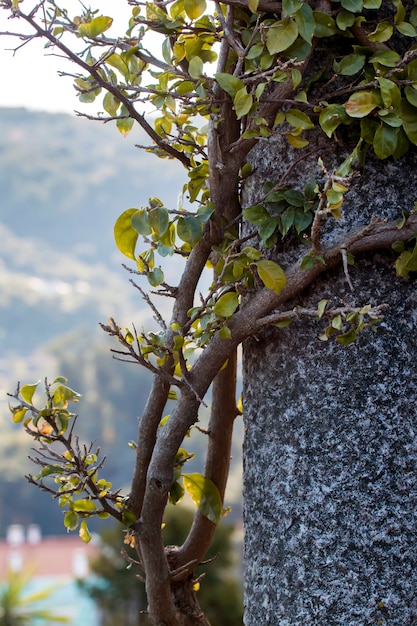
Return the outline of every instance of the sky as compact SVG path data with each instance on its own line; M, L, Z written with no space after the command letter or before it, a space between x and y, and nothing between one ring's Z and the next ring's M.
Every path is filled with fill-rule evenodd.
M37 41L32 41L18 50L15 54L6 48L15 48L20 42L14 39L1 36L0 41L0 107L20 107L51 112L62 112L71 113L75 110L83 111L94 115L98 109L93 110L94 105L83 105L79 102L72 84L71 78L58 76L58 70L74 71L74 64L66 63L62 59L51 55L51 49L44 49L44 43ZM102 14L114 17L113 27L108 31L109 35L125 32L131 9L126 0L93 0L84 3L93 8L99 8ZM23 32L24 26L20 20L7 19L8 15L6 11L0 9L0 32ZM69 12L71 16L81 13L79 0L65 0L61 3ZM25 0L22 9L34 4L32 0Z

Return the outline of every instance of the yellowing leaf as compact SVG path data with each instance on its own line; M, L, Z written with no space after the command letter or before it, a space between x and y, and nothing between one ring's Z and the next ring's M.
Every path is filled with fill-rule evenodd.
M14 423L18 423L22 422L28 409L26 408L19 408L15 410L12 410L12 420Z
M111 17L103 16L98 16L91 21L89 25L90 36L95 37L109 29L113 23L113 19Z
M114 236L116 245L120 252L131 259L135 259L135 249L138 237L138 232L132 227L131 220L132 216L137 212L137 209L132 208L125 211L116 221L114 228Z
M155 238L163 235L168 228L169 224L169 214L166 208L157 206L148 211L148 218L150 227Z
M119 118L116 122L116 126L119 131L124 137L128 135L132 128L134 124L134 120L132 118L128 117L123 117L125 118Z
M31 404L33 396L38 386L40 381L37 382L39 383L31 384L27 384L21 387L20 392L21 397L29 404Z
M95 504L92 500L84 499L79 499L81 500L77 500L73 501L73 510L79 512L95 512L97 508Z
M284 271L278 264L271 260L261 260L255 264L257 268L259 276L266 287L278 295L284 288L286 284L286 277Z
M65 385L59 385L54 391L53 395L53 399L54 405L58 408L66 408L69 401L78 402L80 398L80 394L79 394L70 388Z
M78 514L73 511L69 511L65 514L64 519L64 525L68 530L69 531L73 531L77 529L79 521L79 517Z
M346 113L351 117L356 118L361 118L367 115L377 107L378 107L380 103L377 95L369 91L358 91L351 96L345 106Z
M235 292L228 292L220 297L215 304L213 310L216 316L228 318L235 312L239 305L239 295Z
M206 9L206 0L184 0L184 9L187 15L191 20L195 20L199 18L203 14Z
M87 520L83 520L80 527L79 534L79 535L81 539L84 543L89 543L90 539L91 541L91 536L87 526Z
M85 37L94 38L101 34L110 28L113 22L113 18L104 16L100 16L95 18L91 22L85 23L81 23L78 28L79 34Z
M222 513L222 503L219 492L215 484L209 479L198 473L191 474L183 474L183 479L184 487L201 514L208 518L213 523L217 524L221 517Z

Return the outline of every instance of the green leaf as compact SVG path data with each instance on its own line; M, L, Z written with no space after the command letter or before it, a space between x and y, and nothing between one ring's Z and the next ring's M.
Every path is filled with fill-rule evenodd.
M368 37L370 41L377 42L383 42L388 41L391 37L393 33L393 26L389 21L385 21L379 23L376 28L373 32L369 33Z
M184 0L184 9L187 15L191 20L195 20L199 18L206 10L206 0Z
M363 4L362 0L341 0L341 5L344 9L353 13L358 13L362 11Z
M197 56L195 56L190 60L188 69L189 73L192 78L197 79L201 78L204 69L203 62L201 58Z
M359 161L360 155L360 151L362 142L361 138L358 143L354 149L336 169L336 175L344 177L348 176L350 174L353 164Z
M353 13L343 10L338 12L336 18L336 22L337 26L340 30L345 31L349 28L354 25L355 21L355 16Z
M338 73L349 76L353 75L360 71L363 67L365 63L366 58L364 55L354 54L343 57L338 65L339 65Z
M175 505L182 500L185 491L183 487L177 480L172 483L169 493L168 497L171 504Z
M250 10L252 13L256 13L258 9L259 4L259 0L248 0L248 6Z
M296 12L294 18L297 25L299 34L306 43L311 44L315 28L316 23L315 22L313 11L309 5L304 1L300 10Z
M49 465L47 466L42 468L36 478L41 479L47 476L54 474L62 474L64 473L64 469L59 465Z
M122 514L122 524L123 524L127 527L129 527L136 522L136 516L133 512L128 509L124 508Z
M336 339L340 344L344 345L348 345L352 343L356 340L356 331L353 327L351 329L344 333L337 336Z
M328 301L327 299L322 299L319 303L317 313L320 320L323 316L325 309L327 305Z
M134 230L139 234L143 236L147 236L151 234L152 230L149 222L148 213L147 209L139 209L132 215L131 220L131 225Z
M69 511L65 514L64 519L64 525L68 530L69 531L73 531L77 529L79 522L79 518L78 514L73 511Z
M219 332L219 336L223 339L230 339L232 335L230 330L227 326L223 326L220 330Z
M396 24L396 29L403 35L409 37L416 37L417 33L413 25L407 22L402 21Z
M247 246L241 250L241 254L244 255L252 261L254 260L258 260L263 256L261 252L257 249L250 246Z
M68 381L68 379L62 376L58 376L53 380L53 384L58 383L66 384Z
M240 119L249 112L253 104L253 96L247 93L246 87L244 87L238 91L235 96L233 102L237 118Z
M407 100L412 106L417 107L417 90L413 87L409 86L406 86L404 90L405 95Z
M245 87L243 81L227 73L215 73L214 76L221 89L227 93L233 98L239 90Z
M286 235L289 230L292 226L294 222L295 215L295 211L294 207L289 207L282 213L281 218L281 229L282 235Z
M314 125L308 115L297 109L290 109L286 114L286 121L292 126L296 128L305 129L310 129L314 127Z
M219 317L229 318L235 312L239 305L239 295L235 292L229 292L224 294L218 299L213 308L214 314Z
M343 326L343 321L341 315L337 315L332 319L331 324L332 328L336 329L337 330L341 330Z
M183 474L184 487L201 514L206 517L215 524L219 523L222 513L222 503L218 489L211 480L198 473L191 474Z
M298 35L298 27L296 22L290 19L286 19L275 22L267 31L266 40L266 46L270 54L274 55L287 49L294 43Z
M294 223L294 227L298 235L299 234L306 230L310 225L313 219L313 216L311 211L306 212L297 210L295 214Z
M129 67L124 59L118 54L114 53L106 59L106 63L112 67L116 68L122 75L126 80L128 80L130 73Z
M370 58L370 62L374 64L379 64L385 67L395 67L401 58L399 54L393 50L381 50L373 54Z
M187 216L183 217L180 217L177 222L177 233L179 238L183 241L191 245L191 246L195 246L201 238L202 234L202 226L200 220L193 216Z
M243 210L243 215L244 219L253 224L258 225L262 225L265 221L270 219L270 216L267 210L261 205L257 205Z
M156 287L163 283L164 281L164 274L161 268L160 267L156 267L146 275L149 283L152 287Z
M338 30L334 21L333 18L326 13L317 11L313 12L315 23L314 36L319 37L317 38L329 37L337 33Z
M379 9L382 3L382 0L364 0L363 5L365 9Z
M331 137L334 132L340 124L345 123L350 120L346 114L345 107L341 105L335 104L331 104L324 109L320 114L319 118L319 122L322 129L328 137Z
M272 219L269 215L268 219L263 222L259 227L259 237L260 235L262 245L267 245L267 241L273 234L277 228L279 224L279 217L273 218Z
M276 263L270 260L262 260L255 263L259 276L266 287L278 295L284 288L286 284L286 277L282 268Z
M32 399L35 392L40 382L39 380L37 383L33 384L27 384L20 388L20 394L24 401L30 404L32 403Z
M134 207L125 211L116 221L114 228L114 236L116 245L120 252L130 259L135 259L135 250L138 237L138 233L132 226L131 220L133 216L137 211Z
M350 117L357 118L363 118L381 104L376 94L370 91L359 91L351 95L345 106L345 110Z
M81 523L80 529L79 531L79 535L81 539L84 543L89 543L90 539L91 541L91 536L87 526L87 520L83 520Z
M383 77L378 77L378 80L380 87L381 96L385 107L388 108L392 106L399 107L401 100L401 94L400 90L396 84L392 81Z
M384 159L390 156L392 156L395 151L397 144L397 130L385 124L381 124L375 133L373 145L376 156L381 159Z
M304 3L299 0L283 0L282 7L284 12L289 16L293 16L295 13L299 11L303 4Z
M120 101L111 93L107 92L103 100L103 107L104 109L110 116L115 117L117 114L118 109L120 105Z
M400 109L401 111L401 117L403 125L403 128L407 136L411 143L417 146L417 109L410 104L403 98Z

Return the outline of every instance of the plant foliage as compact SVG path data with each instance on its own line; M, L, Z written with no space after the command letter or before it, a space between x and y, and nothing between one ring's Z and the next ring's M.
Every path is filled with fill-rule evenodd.
M179 207L167 207L159 197L150 198L147 206L124 209L114 227L117 248L128 260L136 282L143 278L152 294L135 282L160 327L156 330L122 329L112 317L102 328L119 342L115 357L140 364L155 375L148 401L140 420L131 492L124 496L103 478L99 451L79 443L74 433L74 416L68 407L79 398L63 379L45 384L45 400L34 404L35 385L23 385L13 395L12 416L39 444L39 474L28 479L54 494L65 511L64 522L69 530L79 529L82 540L89 541L88 521L91 516L112 516L127 526L145 574L151 621L156 624L208 624L195 599L194 569L202 561L222 513L233 421L237 414L235 391L236 347L268 325L285 326L306 317L318 320L322 341L335 337L340 344L350 344L362 330L375 329L384 304L355 307L322 299L312 309L285 308L323 272L341 264L350 285L348 266L357 254L394 245L399 253L396 269L401 276L415 270L415 215L408 207L395 225L377 218L330 246L322 236L325 225L342 217L344 197L368 150L378 159L399 159L417 144L417 101L416 8L399 0L282 0L226 0L209 4L204 0L169 0L165 3L130 0L131 12L124 32L112 35L112 18L90 8L73 15L54 0L42 0L31 10L17 0L0 0L14 23L25 22L32 34L20 35L25 41L38 38L74 63L73 85L81 102L94 103L102 111L91 119L112 122L125 137L137 123L150 139L146 149L161 158L177 159L188 173ZM317 140L332 145L348 133L352 151L330 172L319 158L316 176L294 189L283 178L267 182L255 205L242 207L242 189L253 174L247 155L256 144L279 136L300 152L300 161ZM161 525L166 502L178 503L188 490L196 506L195 520L182 547L163 548ZM207 458L204 476L182 472L191 455L182 442L198 419L198 408L212 385L211 419L207 432ZM268 251L276 245L291 247L299 259L284 268L271 258ZM184 271L176 285L169 284L164 268L174 254L185 260ZM164 320L154 299L158 296L172 298L172 319ZM206 293L198 294L200 279L208 267L214 274ZM160 51L151 53L148 40L158 36ZM164 416L167 399L175 400L175 410ZM324 62L318 52L325 46L328 53Z

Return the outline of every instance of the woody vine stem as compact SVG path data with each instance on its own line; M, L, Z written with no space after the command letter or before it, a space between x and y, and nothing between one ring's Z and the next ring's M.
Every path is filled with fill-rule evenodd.
M146 148L160 157L176 159L184 166L188 178L183 190L191 208L167 209L159 198L151 198L147 207L124 210L114 226L117 248L135 265L129 271L160 327L159 331L122 330L113 318L101 327L119 342L114 356L137 363L153 372L153 381L144 411L139 420L135 462L130 493L124 496L102 477L103 463L99 451L80 443L75 434L75 417L68 405L80 399L61 377L45 385L45 402L40 408L35 396L38 385L20 385L12 396L12 416L38 444L37 462L41 471L28 479L60 500L65 512L64 524L88 541L88 520L92 515L111 516L124 524L134 542L145 579L151 621L159 626L208 624L195 597L194 570L203 560L222 514L234 418L241 412L236 405L237 347L269 325L283 326L313 317L323 327L322 339L348 344L362 331L376 326L383 314L383 303L354 306L321 300L315 308L293 307L303 292L323 273L341 265L351 287L348 262L363 254L394 247L399 254L395 267L401 276L417 269L416 235L417 217L409 207L394 224L375 217L370 223L331 242L321 235L327 224L342 217L343 201L367 146L379 159L400 158L417 144L417 63L414 50L416 11L395 0L387 13L381 0L307 0L230 0L206 4L206 0L181 0L145 3L129 0L131 13L125 34L110 38L112 18L87 8L74 17L54 0L42 0L31 6L29 0L0 0L0 8L7 12L12 25L23 24L22 30L3 31L21 40L15 51L35 39L45 40L48 50L73 62L74 73L62 72L72 78L80 101L92 104L103 93L103 114L86 117L112 123L126 136L137 122L152 144ZM256 145L278 136L302 155L288 165L287 174L260 190L257 204L241 207L245 183L254 173L247 157ZM316 152L318 157L348 125L357 141L349 155L331 171L318 159L317 179L306 181L303 189L290 189L285 180L293 168ZM160 530L167 501L179 503L186 488L197 505L193 525L183 546L165 549ZM198 421L198 411L210 386L212 397L204 475L184 473L189 454L181 445L187 433ZM325 80L314 71L314 58L322 40L332 39L338 52ZM185 259L185 267L177 285L168 284L155 255L162 259L177 254ZM284 244L293 246L296 260L282 267L269 257L268 249ZM164 320L155 303L154 294L172 299L171 320ZM198 295L199 280L208 266L213 272L213 281L206 295ZM160 34L161 55L147 49L148 33ZM163 415L168 399L176 399L175 408L169 418ZM309 146L309 132L315 137L322 136L313 152ZM135 281L143 278L153 290L149 295ZM140 112L152 105L154 114Z

